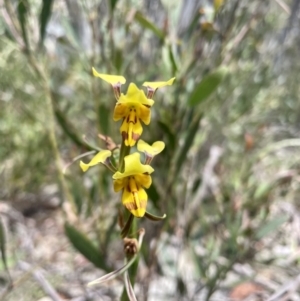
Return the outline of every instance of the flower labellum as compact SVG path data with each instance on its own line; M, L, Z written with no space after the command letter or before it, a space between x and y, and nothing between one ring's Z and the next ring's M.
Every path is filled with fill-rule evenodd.
M147 125L150 123L151 116L151 112L150 108L154 103L154 101L146 98L145 93L141 90L137 88L135 84L131 83L128 88L127 94L125 95L122 93L119 98L114 110L114 114L113 119L116 121L123 119L123 122L120 129L120 132L125 142L125 145L130 147L134 146L136 142L139 138L142 133L143 129L140 121Z

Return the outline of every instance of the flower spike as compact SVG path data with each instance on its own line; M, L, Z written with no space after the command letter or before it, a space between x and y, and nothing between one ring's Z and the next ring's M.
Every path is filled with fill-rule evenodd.
M152 98L154 94L157 89L168 85L172 85L175 79L175 77L167 81L163 82L145 82L144 81L143 86L147 87L148 92L147 93L147 98L153 99Z

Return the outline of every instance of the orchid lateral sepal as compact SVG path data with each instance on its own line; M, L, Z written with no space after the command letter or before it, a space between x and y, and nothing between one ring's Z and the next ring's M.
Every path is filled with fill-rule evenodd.
M126 80L123 76L115 75L110 75L98 73L94 68L92 68L93 74L96 77L98 77L110 84L111 84L113 88L114 94L117 100L118 100L121 94L121 85L124 84L125 84Z
M106 167L113 172L116 172L116 169L112 164L110 160L111 155L112 155L111 151L107 150L103 150L99 152L91 159L92 160L88 163L84 163L83 161L80 161L80 166L83 172L85 172L91 167L96 165L100 163L104 165Z
M128 297L130 301L137 301L132 285L130 281L130 279L129 274L127 269L124 274L124 279L125 287L127 294Z
M80 155L72 159L72 161L68 163L64 166L62 171L63 173L64 174L65 174L67 170L73 163L82 158L90 155L95 153L97 151L93 150L88 152L87 152Z
M102 283L113 279L117 277L123 273L133 264L137 257L137 255L136 255L132 257L130 261L129 261L122 267L116 270L101 277L95 280L88 283L87 286L92 286L97 284L101 284Z
M91 286L105 282L113 279L117 277L129 269L130 266L134 263L138 256L138 253L141 248L142 242L143 242L143 238L145 234L145 230L142 228L137 232L139 233L138 244L138 251L135 255L131 257L129 261L128 260L128 256L126 256L125 263L126 264L122 267L97 279L88 283L87 286Z
M150 220L155 221L161 221L165 219L166 218L166 214L164 214L164 215L160 217L161 216L158 216L151 214L150 213L146 211L144 216Z

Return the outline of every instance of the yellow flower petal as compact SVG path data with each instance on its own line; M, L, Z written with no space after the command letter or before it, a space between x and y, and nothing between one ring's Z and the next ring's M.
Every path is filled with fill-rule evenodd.
M125 207L135 216L140 218L144 216L146 211L147 202L148 198L147 194L143 188L140 188L136 191L129 191L126 189L123 190L122 198L122 202Z
M83 171L84 172L88 170L89 168L90 167L98 164L99 163L104 163L107 158L111 156L111 151L107 150L103 150L101 151L93 157L91 161L87 164L83 163L85 162L80 161L80 166Z
M123 76L113 75L101 74L97 72L94 68L92 68L93 74L96 77L98 77L107 82L111 84L111 85L124 84L125 84L126 80Z
M148 99L145 94L143 90L138 89L136 85L134 83L130 83L129 88L128 86L127 94L125 95L122 93L118 101L118 103L125 103L129 105L127 106L135 106L136 104L140 104L148 106L152 106L154 103L155 102L151 99Z
M114 180L121 179L130 176L134 176L134 175L146 173L150 174L155 170L149 165L147 165L141 164L140 159L140 154L136 152L134 153L124 157L125 165L125 169L123 173L119 172L119 171L114 174L113 177Z
M121 178L123 179L118 179L113 181L113 183L114 191L117 192L126 187L127 185L127 178Z
M143 187L148 188L151 186L152 182L151 176L148 174L136 174L138 175L134 175L134 177L136 181L139 185Z
M151 111L149 107L143 105L141 106L140 106L137 112L138 119L139 117L144 123L144 124L148 125L150 123L151 117Z
M129 111L129 108L127 104L123 103L117 103L114 109L113 120L116 121L120 120L120 119L124 118L128 115Z
M165 144L163 141L157 141L152 144L152 146L140 139L137 144L137 147L138 151L145 153L147 156L152 157L153 157L163 151Z
M136 111L135 112L136 117L140 119L147 125L150 123L151 117L151 111L149 107L144 105L129 105L126 103L117 103L114 109L113 120L117 121L123 118L127 117L132 109Z
M120 132L123 137L125 141L124 141L126 146L130 146L130 147L134 146L136 142L142 134L143 130L142 126L138 118L137 119L135 123L131 122L128 122L126 117L123 122L120 128Z
M158 88L160 88L168 85L172 85L175 79L175 77L167 81L163 82L144 82L143 85L144 86L151 89L156 90Z

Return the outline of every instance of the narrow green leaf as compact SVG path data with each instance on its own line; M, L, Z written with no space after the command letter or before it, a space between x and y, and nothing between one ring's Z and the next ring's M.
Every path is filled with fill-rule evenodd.
M80 214L82 209L83 203L82 194L81 185L74 180L75 181L71 181L70 186L71 186L70 189L71 192L76 205L76 207L78 214Z
M171 45L168 47L169 53L169 58L171 63L172 69L172 74L175 75L178 69L177 66L173 52Z
M263 199L261 198L266 198L269 194L273 188L274 186L274 184L270 183L261 183L257 188L254 193L253 199L256 200Z
M105 259L97 248L88 237L79 231L74 227L68 223L65 223L65 230L66 236L67 236L74 247L76 249L85 257L92 263L97 267L102 269L104 270L108 270Z
M158 192L154 183L152 183L152 184L147 191L147 193L149 197L152 201L154 206L158 209L161 207L159 205L158 202L160 198L160 196Z
M113 14L113 12L118 1L119 0L110 0L110 5L111 11Z
M7 266L6 253L6 240L4 226L2 221L0 217L0 242L1 258L4 266L6 270L7 272L8 270Z
M170 126L165 123L161 121L158 121L157 123L161 130L166 134L168 141L168 147L171 149L175 149L176 143L176 138L173 132L172 131Z
M105 135L108 135L109 133L109 127L111 114L110 110L106 105L102 104L98 107L99 120L99 124L101 129L101 133Z
M176 278L177 282L176 287L177 287L177 291L179 294L179 296L185 296L187 293L187 289L185 283L181 277L181 276L178 275Z
M217 69L203 78L201 82L197 85L192 94L190 97L189 102L188 102L190 106L194 106L197 105L208 98L214 92L215 92L220 83L222 82L225 77L227 73L227 68L223 67L219 67L221 68Z
M121 70L123 62L123 54L121 49L117 48L114 51L114 53L113 62L117 72L117 74L120 74L121 72Z
M202 256L197 255L195 251L195 247L194 246L190 248L191 255L191 259L193 262L196 269L196 274L197 272L198 276L204 279L206 279L207 270L208 268L208 264L209 264L207 260L203 260Z
M20 23L22 34L23 40L26 47L26 51L29 51L29 43L27 33L27 15L29 8L29 4L27 0L19 0L18 3L17 12L18 10L18 18Z
M122 229L121 233L121 237L124 238L128 235L130 229L133 221L134 220L134 216L130 213L130 214L126 223Z
M144 17L144 15L140 12L136 12L135 16L135 20L142 26L147 29L151 30L156 36L162 40L164 40L165 36L164 32L154 25L154 24Z
M176 164L176 173L180 173L179 172L183 164L186 159L188 152L193 143L195 136L198 130L200 119L201 121L202 115L200 115L200 116L194 119L193 122L189 128L187 132L187 137L186 135L185 141L179 152L178 158Z
M65 114L60 109L56 103L54 103L54 111L56 119L59 125L63 131L77 146L86 148L88 150L94 150L90 145L85 142L82 138L78 136L76 129L74 127L67 118Z
M47 24L51 16L53 3L55 1L51 0L43 0L42 7L39 20L40 24L40 39L39 43L42 44L44 40Z
M256 238L259 239L264 238L262 237L266 236L277 229L284 223L287 221L288 221L289 217L288 215L282 215L271 220L261 227L256 234Z

